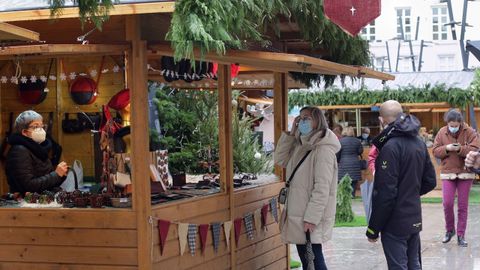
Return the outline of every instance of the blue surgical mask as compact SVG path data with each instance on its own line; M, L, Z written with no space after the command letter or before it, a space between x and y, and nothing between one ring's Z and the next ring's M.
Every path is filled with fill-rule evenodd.
M450 133L454 134L458 132L459 131L459 127L452 127L448 126L448 131L449 129Z
M302 120L304 119L300 120L298 125L298 129L301 135L305 135L309 134L312 130L311 120Z
M369 134L364 133L361 135L364 140L368 139L369 135Z

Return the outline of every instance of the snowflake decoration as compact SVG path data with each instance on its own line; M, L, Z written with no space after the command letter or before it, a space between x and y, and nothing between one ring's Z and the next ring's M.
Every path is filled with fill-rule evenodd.
M48 94L49 90L48 88L44 88L44 92L47 92Z
M34 83L37 81L37 77L34 75L33 74L30 78L30 80L33 84Z
M60 75L60 79L63 81L65 81L67 77L65 73L62 72Z
M104 69L100 72L103 74L110 72L109 71L109 69Z
M22 84L23 82L23 84L27 83L28 80L26 76L21 76L20 80ZM18 84L18 79L17 82ZM11 82L14 83L16 82Z
M96 77L98 73L97 70L91 70L90 73L91 78L92 77Z
M116 64L113 68L113 72L116 73L120 71L120 67L117 65Z
M10 79L10 82L14 84L18 84L18 78L14 76L13 75Z
M55 75L51 75L50 74L49 79L55 81L57 79Z
M47 77L45 75L41 75L40 78L40 79L42 82L46 82L47 81Z
M69 75L69 78L72 80L74 80L76 77L77 76L75 72L71 72Z
M80 73L77 75L82 76L87 76L87 74L85 73Z
M8 82L8 78L6 76L2 76L0 79L0 82L4 84Z

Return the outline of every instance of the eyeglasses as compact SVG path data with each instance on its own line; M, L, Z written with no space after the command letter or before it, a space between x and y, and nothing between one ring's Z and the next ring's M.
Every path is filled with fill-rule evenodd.
M46 128L46 125L35 125L33 126L29 126L27 129L35 130L44 129Z
M303 116L305 117L300 117L300 120L305 120L303 121L308 120L312 120L312 117L308 116Z

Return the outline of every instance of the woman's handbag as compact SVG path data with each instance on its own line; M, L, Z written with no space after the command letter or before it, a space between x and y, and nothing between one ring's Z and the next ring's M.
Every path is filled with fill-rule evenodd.
M287 182L286 181L286 186L280 190L278 197L278 202L281 204L285 204L287 199L288 191L290 184L293 179L293 177L300 166L310 153L313 150L309 150L305 155L299 162L294 169Z
M68 169L67 177L61 185L60 187L65 191L69 192L73 192L73 191L83 187L83 168L82 164L79 160L75 160L73 163L72 167Z

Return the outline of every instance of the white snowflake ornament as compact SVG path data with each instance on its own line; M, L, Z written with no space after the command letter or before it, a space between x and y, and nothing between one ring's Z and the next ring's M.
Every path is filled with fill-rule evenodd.
M0 81L0 82L4 84L8 82L8 78L6 76L1 76Z
M50 80L55 81L57 80L55 79L57 79L55 75L50 75L49 78Z
M10 79L10 82L14 84L18 84L18 78L16 76L12 76Z
M26 76L21 76L20 80L22 84L23 82L23 84L27 83L28 79L27 80ZM18 80L15 76L15 79L17 79L17 82L16 83L18 83ZM12 83L15 83L15 82L12 81Z
M76 77L77 76L75 72L71 72L69 75L69 78L72 80L74 80Z
M47 81L47 77L45 75L41 75L40 78L40 79L42 82L46 82Z
M116 73L120 71L120 67L117 65L116 64L113 68L113 72Z
M96 77L98 73L97 70L91 70L90 73L91 78L92 77Z
M37 81L37 77L34 75L33 74L30 78L30 80L33 84L34 83Z
M67 77L65 73L62 72L60 75L60 77L61 81L65 81Z

